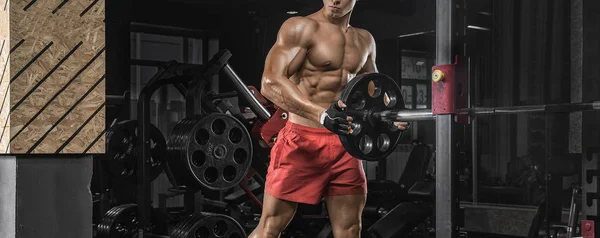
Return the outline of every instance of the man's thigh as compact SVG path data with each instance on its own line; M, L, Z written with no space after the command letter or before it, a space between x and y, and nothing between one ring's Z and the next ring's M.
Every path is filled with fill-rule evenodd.
M297 207L297 203L295 202L285 200L277 198L272 196L265 192L263 200L262 217L274 218L280 223L286 227L295 214Z
M253 232L249 236L250 238L275 237L279 236L282 231L286 228L294 216L296 212L297 208L297 203L276 198L266 193L264 195L262 212L259 224Z
M366 202L366 194L356 194L353 195L326 196L325 199L329 216L332 224L332 229L347 229L353 226L360 225L361 221L362 212Z
M362 161L353 157L342 148L338 150L340 151L338 157L330 168L331 178L325 192L325 196L355 195L363 195L367 193L367 179L362 165Z

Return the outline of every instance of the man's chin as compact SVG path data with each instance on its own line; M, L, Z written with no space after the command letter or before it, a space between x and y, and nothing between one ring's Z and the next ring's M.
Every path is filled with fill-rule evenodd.
M343 14L339 13L331 13L328 15L332 18L339 18L343 17Z

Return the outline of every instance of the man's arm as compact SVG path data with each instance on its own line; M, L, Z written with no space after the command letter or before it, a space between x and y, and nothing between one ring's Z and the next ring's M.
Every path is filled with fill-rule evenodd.
M374 73L378 72L378 70L376 64L376 44L374 38L369 32L365 30L361 30L360 35L366 40L368 48L369 48L369 54L365 63L361 70L360 70L358 74L370 73Z
M373 36L367 31L363 30L361 34L364 38L368 40L368 43L370 52L365 64L361 70L360 70L359 74L370 73L377 73L378 71L376 64L376 44ZM393 122L400 130L407 130L410 124L407 122ZM389 102L389 97L384 93L384 101ZM375 88L368 87L369 92L372 93L374 92Z
M283 110L290 112L315 121L319 121L320 115L325 109L309 100L289 78L291 76L298 71L304 62L311 43L311 35L316 31L317 25L310 20L302 17L292 17L284 22L279 30L276 42L267 55L261 85L261 94Z

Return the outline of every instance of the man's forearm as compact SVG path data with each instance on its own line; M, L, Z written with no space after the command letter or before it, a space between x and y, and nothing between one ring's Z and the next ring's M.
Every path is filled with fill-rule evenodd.
M287 79L280 79L276 81L273 81L269 79L263 79L263 85L260 93L276 105L286 111L314 121L318 122L322 113L326 109L310 101L309 98L300 92L296 85Z

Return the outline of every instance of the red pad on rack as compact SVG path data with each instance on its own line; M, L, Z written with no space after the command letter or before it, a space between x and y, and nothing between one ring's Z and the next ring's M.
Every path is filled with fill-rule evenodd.
M454 64L440 65L433 66L432 70L434 79L437 77L439 81L432 81L432 113L435 115L450 114L455 114L458 109L468 108L468 100L469 86L466 71L466 58L456 55ZM457 115L455 119L457 123L469 124L469 117L466 115Z

